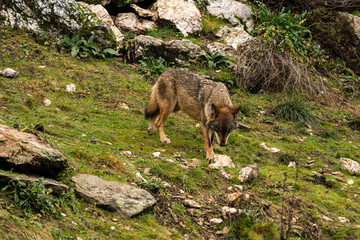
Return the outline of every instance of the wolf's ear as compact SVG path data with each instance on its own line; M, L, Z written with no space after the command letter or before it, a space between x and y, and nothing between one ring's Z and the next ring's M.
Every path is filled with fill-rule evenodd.
M231 109L230 111L232 114L235 120L236 118L236 117L239 111L240 111L241 105L240 105L236 107Z

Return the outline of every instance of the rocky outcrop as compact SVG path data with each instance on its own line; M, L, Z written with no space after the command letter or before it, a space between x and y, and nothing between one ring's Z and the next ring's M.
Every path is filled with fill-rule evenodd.
M354 41L353 41L355 46L360 46L360 17L349 13L343 12L339 12L339 16L345 19L349 22L349 26L351 30Z
M39 181L40 177L36 176L32 176L28 175L20 174L9 173L4 171L0 171L0 185L3 186L8 185L9 181L30 183ZM46 178L41 177L43 185L47 188L51 188L55 193L59 194L64 193L69 190L68 186L60 182L56 181L52 179Z
M122 215L126 217L131 217L154 205L156 201L152 195L145 190L136 188L128 185L119 183L114 181L106 181L96 176L85 174L80 174L73 177L72 178L74 185L75 190L86 200L97 205L114 211L118 214Z
M202 30L202 21L200 12L197 8L193 0L157 0L152 7L157 13L160 20L166 20L172 22L177 28L185 37L191 34L196 34Z
M140 35L140 36L135 37L134 41L135 49L135 58L140 59L144 56L157 58L161 57L165 59L166 61L180 64L186 62L191 59L194 59L204 53L200 46L197 45L188 40L183 39L179 40L175 40L165 41L149 36Z
M44 139L33 134L17 131L17 130L4 125L0 125L0 167L4 169L12 169L16 171L39 174L50 177L55 177L63 170L67 167L67 161L63 155L57 150L51 147L49 143Z
M156 24L153 22L145 19L141 19L137 17L138 16L133 13L121 13L117 15L115 22L116 26L123 32L130 32L138 34L144 33L148 30L152 29L156 27Z
M13 27L17 27L37 33L48 33L54 37L60 37L65 34L72 35L78 35L87 39L93 34L95 38L95 41L106 47L110 47L115 46L116 42L115 36L110 27L104 23L94 14L87 8L79 4L73 0L7 0L3 6L0 6L0 16L6 17L4 23Z
M209 14L219 18L223 18L230 22L233 26L236 26L241 25L241 21L244 22L247 30L250 31L253 29L254 23L252 19L252 9L245 4L234 0L209 0L209 5L207 6L207 10Z
M115 36L116 41L119 43L121 43L122 39L122 34L118 28L115 25L111 17L108 12L102 5L98 4L97 5L84 3L85 2L78 2L83 6L88 8L94 13L95 13L98 18L99 19L103 22L107 24L111 29Z

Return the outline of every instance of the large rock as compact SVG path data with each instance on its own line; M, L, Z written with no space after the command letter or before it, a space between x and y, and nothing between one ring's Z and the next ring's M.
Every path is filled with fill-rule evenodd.
M350 173L355 174L360 174L360 164L357 162L351 159L345 158L341 158L340 161L341 168L348 170Z
M213 163L209 164L209 168L213 169L217 169L225 167L231 168L235 168L235 164L232 161L230 157L225 155L215 154L214 161Z
M160 57L164 58L166 61L180 64L186 62L191 59L193 59L205 53L200 46L197 45L188 40L183 39L179 40L175 40L165 41L149 36L140 35L140 36L135 37L134 41L135 49L135 59L142 59L142 56L159 58Z
M122 39L123 39L122 34L118 28L115 25L111 17L108 12L102 5L98 4L97 5L84 3L85 2L78 2L83 6L89 8L92 12L96 14L96 15L100 20L108 25L111 29L115 36L116 41L119 43L121 43Z
M199 33L202 29L202 20L200 11L197 8L193 0L157 0L152 8L158 13L158 18L161 20L166 20L172 22L180 31L185 37L191 34L195 34Z
M39 176L26 175L22 174L16 174L8 172L2 171L0 171L0 185L2 186L7 185L10 181L19 182L19 181L27 183L38 182L40 178ZM65 193L69 188L68 186L60 182L56 181L52 179L40 177L44 180L42 180L43 185L47 188L51 188L54 192L58 194Z
M115 46L116 42L115 36L110 27L99 19L96 15L87 8L72 0L0 0L5 3L0 5L0 15L5 17L4 23L13 27L17 27L37 33L48 33L54 37L60 37L65 34L72 35L78 35L87 39L93 34L95 37L95 41L106 47L110 47Z
M244 22L248 31L250 31L253 29L254 23L252 19L252 9L245 4L234 0L208 0L209 4L207 7L207 12L208 10L209 14L219 18L223 18L227 20L234 26L240 25L242 20Z
M33 134L17 131L17 130L4 125L0 125L0 167L4 169L13 169L14 171L18 171L38 174L51 177L55 177L63 170L67 167L67 161L61 153L56 149L52 148L47 141Z
M106 181L96 176L85 174L80 174L71 178L74 183L75 190L86 200L100 206L117 212L117 213L126 217L131 217L154 205L156 201L152 195L146 191L142 189L135 188L135 187L113 181Z
M133 13L119 13L116 18L115 23L118 28L122 31L125 32L130 32L138 34L140 34L145 32L156 27L156 24L153 22L145 19L141 19L137 17L138 16Z

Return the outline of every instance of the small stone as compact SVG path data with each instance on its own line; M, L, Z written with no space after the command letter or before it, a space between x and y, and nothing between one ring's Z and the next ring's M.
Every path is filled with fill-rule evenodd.
M76 237L76 240L84 240L80 237Z
M218 224L222 223L223 220L219 218L213 218L209 220L211 223Z
M351 159L345 158L340 158L340 162L341 168L348 170L351 174L360 174L360 164L357 162Z
M43 100L45 107L50 107L52 103L51 100L46 98L45 100L44 98L44 102Z
M245 194L242 198L244 201L248 201L250 199L250 195L249 194Z
M124 109L128 110L129 108L129 106L125 103L118 103L117 108L118 109Z
M225 206L223 207L222 208L222 212L226 213L227 214L232 214L237 213L237 209L235 208L230 208L226 206Z
M200 123L196 123L195 126L195 127L199 128L201 126Z
M124 151L120 153L121 155L130 156L132 155L132 152L130 151Z
M111 226L111 228L110 226L111 230L115 231L115 226Z
M47 67L43 65L42 65L38 67L41 69L43 69Z
M322 215L321 218L326 221L332 221L334 220L324 215Z
M186 162L186 166L191 167L191 168L198 167L200 166L200 162L199 159L195 158L191 159L191 162Z
M75 221L71 221L71 224L75 225L76 227L77 225L77 223Z
M150 175L151 175L150 171L152 170L149 168L145 168L144 171L145 174L149 176Z
M76 90L76 85L74 84L69 84L65 86L66 91L69 92L75 92Z
M152 156L153 155L155 157L159 157L161 153L159 152L153 152Z
M331 174L335 176L338 176L342 177L345 175L343 173L339 172L332 172Z
M347 182L347 184L352 185L354 184L354 180L350 179L348 179Z
M113 223L114 222L118 222L120 220L116 218L112 218Z
M66 217L67 215L65 213L61 212L61 216Z
M143 177L142 176L139 171L138 173L137 171L136 175L137 179L141 182L147 182L147 180Z
M185 200L184 201L184 205L188 207L197 208L201 208L201 205L195 201L193 200L187 199Z
M218 169L223 167L234 168L235 168L235 166L230 157L225 155L215 154L214 161L214 163L209 164L209 168L214 169Z
M296 168L296 162L290 162L288 166L290 168Z
M238 179L242 182L245 182L250 180L253 179L257 178L259 174L259 168L258 164L252 164L254 165L250 165L241 169L239 175Z
M350 222L350 220L344 217L338 217L338 219L341 223L345 223Z
M267 150L273 153L277 153L281 151L280 150L274 147L270 147L266 146L267 145L263 142L264 143L259 144Z
M5 70L1 71L0 70L0 75L8 78L15 78L19 76L19 73L14 70L10 68L6 68Z
M229 202L232 202L239 198L241 195L242 197L242 193L241 193L235 192L237 193L231 193L227 195L227 200L228 198Z
M225 170L221 169L220 172L221 175L226 179L230 179L230 176Z
M243 192L244 189L243 186L239 185L234 185L234 188L236 192Z

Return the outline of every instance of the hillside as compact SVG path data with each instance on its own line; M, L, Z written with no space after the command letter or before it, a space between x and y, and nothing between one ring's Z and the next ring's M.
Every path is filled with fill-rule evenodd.
M359 122L360 101L358 92L336 104L320 104L316 98L299 97L303 106L308 106L315 117L315 125L310 125L285 120L275 114L277 106L292 99L291 94L258 92L250 94L235 87L230 90L234 105L242 105L238 120L252 129L239 128L232 133L226 147L215 146L215 153L229 155L236 168L224 168L231 178L225 178L220 170L209 169L205 157L201 129L196 122L181 112L170 115L165 124L165 131L172 140L171 144L160 143L156 132L149 137L143 111L155 78L140 74L136 64L126 64L119 58L103 59L81 59L60 51L61 47L53 40L3 26L0 29L0 70L10 67L21 73L17 78L0 77L0 124L10 126L22 131L37 132L68 158L69 166L57 179L72 187L71 177L78 173L89 173L107 180L117 181L144 188L152 193L158 202L149 210L129 219L120 216L85 201L72 191L60 197L61 217L47 216L37 213L26 216L7 190L0 192L0 239L280 239L281 228L286 229L290 226L289 239L360 239L360 180L358 174L352 174L340 167L340 158L360 159ZM245 165L259 164L259 178L243 183L238 178L239 172ZM238 198L232 201L228 195L234 192L235 185L240 185L244 188ZM184 206L183 199L191 199L200 204L200 208ZM224 205L238 210L235 214L221 214ZM262 142L281 151L275 153L263 148ZM144 184L135 176L138 171L150 182ZM65 87L69 84L76 84L76 92L68 92ZM214 218L223 218L222 223L216 224L209 221ZM199 160L199 166L191 167L194 157ZM44 106L44 98L52 101L50 106ZM289 162L296 162L297 168L288 167ZM35 130L38 123L45 128L41 131ZM121 108L120 103L126 103L130 109ZM191 65L191 70L200 70ZM130 156L123 151L132 151Z

